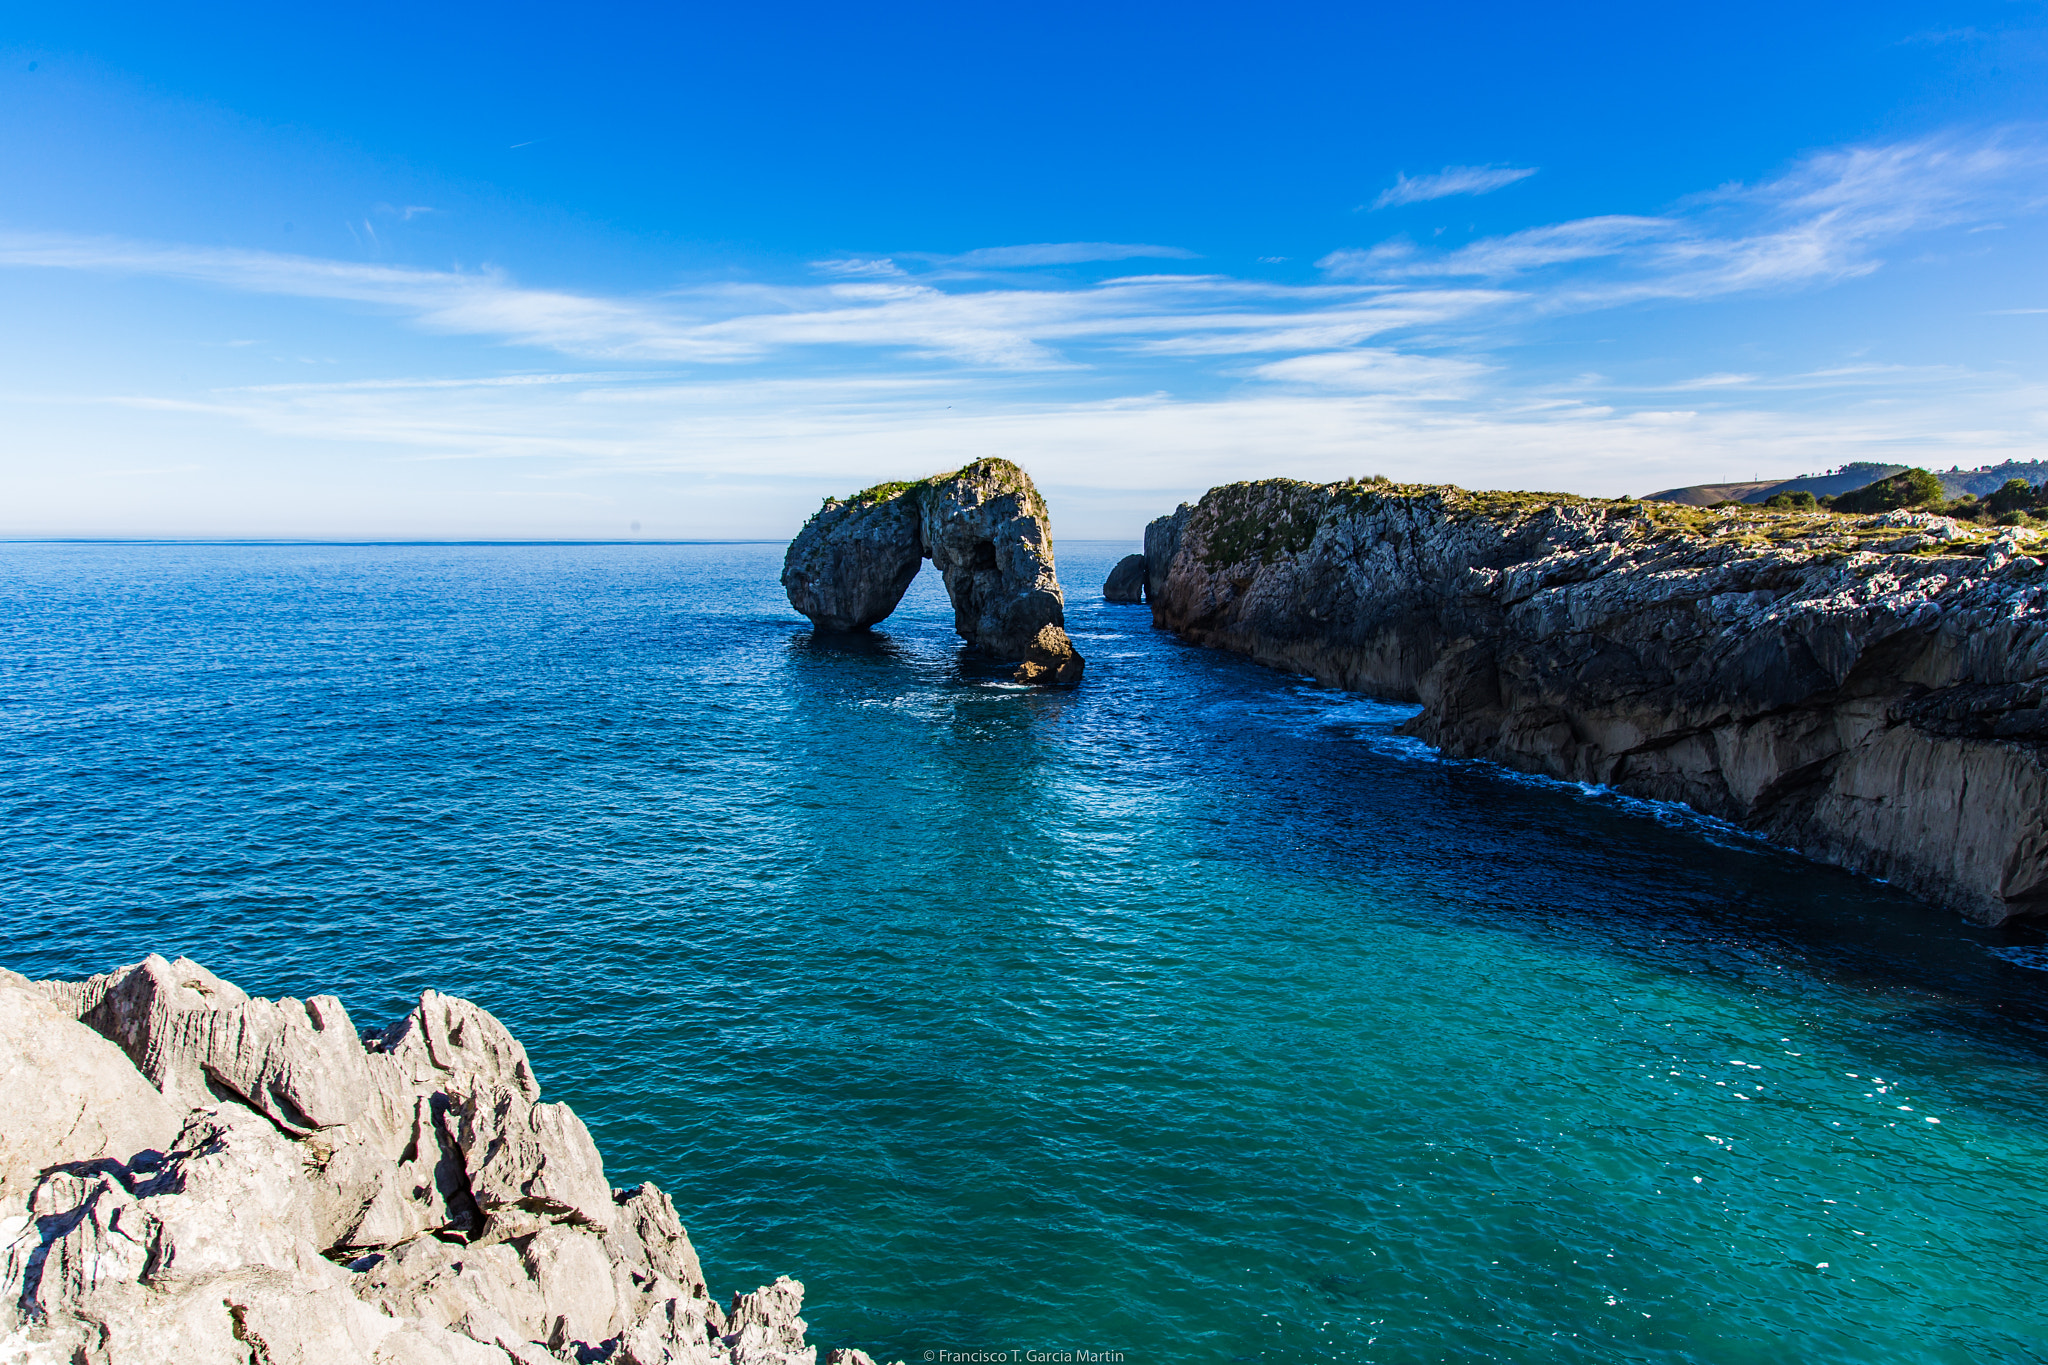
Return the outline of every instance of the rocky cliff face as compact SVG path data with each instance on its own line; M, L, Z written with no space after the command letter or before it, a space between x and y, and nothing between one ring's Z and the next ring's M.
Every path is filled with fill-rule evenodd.
M1079 682L1085 664L1064 631L1063 595L1056 576L1048 513L1027 474L1008 460L988 459L914 484L883 484L842 501L828 501L790 544L782 579L791 604L823 631L865 629L890 615L927 557L941 571L955 614L956 631L973 647L996 658L1024 660L1017 673L1020 680L1068 685Z
M1821 859L1889 880L1988 924L2048 909L2048 591L2032 533L1900 512L1869 518L1745 508L1735 511L1367 482L1323 485L1276 480L1222 487L1147 528L1146 547L1155 625L1325 682L1424 704L1410 731L1449 753L1691 805Z
M83 982L34 982L0 971L0 1360L76 1365L536 1365L605 1360L621 1365L816 1365L800 1315L803 1286L786 1277L722 1306L713 1298L670 1199L651 1184L612 1190L589 1132L566 1105L545 1103L523 1047L484 1009L431 991L400 1021L359 1034L337 998L255 1000L194 962L156 957ZM860 1351L837 1351L838 1365L873 1365Z
M915 498L901 491L876 499L871 491L841 502L829 503L809 520L788 549L782 580L790 602L821 630L843 632L867 629L893 612L925 559L921 511Z

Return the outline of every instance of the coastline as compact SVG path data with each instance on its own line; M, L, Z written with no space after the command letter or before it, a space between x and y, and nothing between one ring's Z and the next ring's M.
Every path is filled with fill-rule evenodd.
M1374 482L1319 485L1271 480L1221 487L1146 529L1147 589L1156 627L1336 686L1423 705L1406 730L1447 754L1692 807L1822 861L1872 875L1987 925L2048 912L2048 600L2033 534L1904 512L1864 518L1758 509L1723 510Z

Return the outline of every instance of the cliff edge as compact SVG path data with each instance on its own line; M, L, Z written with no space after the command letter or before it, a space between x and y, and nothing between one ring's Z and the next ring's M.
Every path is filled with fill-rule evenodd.
M1220 487L1146 528L1147 588L1158 627L1338 686L1423 703L1408 730L1447 753L1693 806L1819 859L1887 880L1986 924L2048 911L2048 591L2035 533L1900 511L1866 519L1821 512L1720 509L1361 481L1325 485L1271 480Z
M604 1360L619 1365L816 1365L800 1314L804 1287L787 1276L722 1306L710 1296L697 1256L669 1198L651 1184L612 1190L588 1130L565 1104L545 1103L523 1047L484 1009L430 990L396 1023L358 1034L338 998L254 999L193 961L156 957L85 981L34 981L0 970L0 1348L0 1360L88 1365L543 1365ZM861 1351L833 1351L834 1365L873 1365Z

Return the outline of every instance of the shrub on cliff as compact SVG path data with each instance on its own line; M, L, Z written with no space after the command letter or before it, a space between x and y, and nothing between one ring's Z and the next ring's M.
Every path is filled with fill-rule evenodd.
M2024 512L2038 508L2042 502L2042 495L2025 479L2014 478L2007 481L1983 500L1986 507L1996 516L2016 512Z
M1814 510L1817 506L1817 498L1811 491L1800 490L1775 494L1765 500L1764 507L1769 508L1787 510Z
M1927 469L1911 468L1889 477L1833 498L1829 504L1833 511L1861 515L1942 504L1946 499L1944 490L1938 478Z

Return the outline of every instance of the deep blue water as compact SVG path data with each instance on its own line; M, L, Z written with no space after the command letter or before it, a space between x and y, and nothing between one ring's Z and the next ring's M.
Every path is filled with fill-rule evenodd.
M652 1177L676 1196L718 1291L793 1272L806 1282L813 1339L918 1359L934 1349L1118 1349L1135 1365L1215 1361L1982 1362L2043 1360L2048 1229L2048 957L2035 930L1988 931L1679 813L1437 758L1391 732L1410 709L1325 690L1153 632L1144 608L1106 606L1094 590L1124 545L1068 544L1060 560L1088 682L1073 693L1018 690L960 653L934 576L868 641L816 639L781 599L778 546L0 546L0 963L32 975L75 975L182 950L259 994L341 993L359 1024L383 1021L428 985L481 1001L525 1040L549 1097L571 1101L596 1134L615 1185Z

